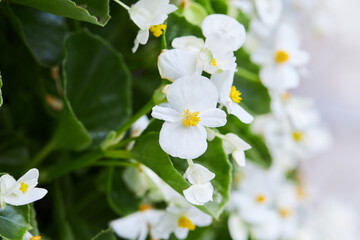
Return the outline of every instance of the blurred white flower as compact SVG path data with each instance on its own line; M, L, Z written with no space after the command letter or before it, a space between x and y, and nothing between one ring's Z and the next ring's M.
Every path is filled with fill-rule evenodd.
M152 238L164 239L168 239L173 232L178 239L182 239L186 238L189 232L195 230L196 226L202 227L210 225L212 221L212 217L204 213L195 207L186 202L183 198L176 198L171 201L167 208L165 213L161 215L161 220L154 227L152 233Z
M305 52L299 49L300 45L299 38L294 28L288 24L281 24L275 34L275 38L272 47L264 46L261 47L251 55L252 61L262 66L260 73L260 78L263 84L270 89L282 93L289 89L297 87L299 84L300 78L299 73L297 68L302 67L309 61L309 55Z
M190 164L184 175L184 176L192 185L187 189L183 191L186 200L195 205L203 205L208 202L213 200L213 187L210 182L215 176L215 174L199 164Z
M161 77L168 80L172 82L179 78L186 76L200 76L202 72L202 68L198 61L197 55L191 51L183 49L174 49L170 50L163 50L158 59L158 67Z
M254 118L245 110L239 105L240 101L242 100L240 91L237 90L235 86L233 86L234 74L235 70L235 66L230 70L228 70L221 73L211 75L211 80L217 88L219 93L219 97L218 102L226 107L229 114L236 116L239 120L245 123L251 123Z
M169 4L169 0L155 0L157 1L149 0L141 0L130 7L129 11L130 17L133 21L140 29L136 37L134 45L132 51L135 52L140 44L144 45L147 43L149 36L149 30L153 33L155 37L159 37L167 26L163 24L167 18L169 14L177 10L177 8L175 5Z
M282 0L255 0L255 4L258 15L262 22L269 26L274 26L279 20L281 16L283 8L283 4Z
M207 135L205 127L219 127L226 124L226 113L216 107L218 96L217 90L213 83L207 78L200 76L194 76L190 77L183 77L178 79L168 88L167 93L168 106L155 106L152 111L152 117L165 121L160 132L160 137L159 141L162 149L171 156L187 159L195 159L204 153L207 148Z
M248 228L246 224L238 214L236 214L232 213L229 218L228 221L228 225L230 236L235 240L248 240L249 236L249 232Z
M119 237L127 239L132 239L143 240L147 239L148 232L152 230L157 223L164 212L165 211L151 209L150 206L144 204L140 206L140 211L134 213L127 216L110 222L110 226Z
M47 194L47 190L42 188L35 188L38 182L39 172L36 168L31 169L20 178L16 181L13 177L7 174L0 177L0 185L1 193L0 200L1 206L4 210L6 203L14 206L25 205L41 199Z
M222 142L224 150L226 154L232 154L233 159L234 159L239 166L245 166L246 162L245 157L245 153L244 151L251 149L251 146L240 138L240 137L235 134L231 133L227 133L224 137Z

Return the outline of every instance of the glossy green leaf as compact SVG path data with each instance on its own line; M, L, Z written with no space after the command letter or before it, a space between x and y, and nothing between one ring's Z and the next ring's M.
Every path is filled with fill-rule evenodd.
M63 17L54 15L49 13L22 6L13 5L11 9L9 8L10 17L14 26L18 33L37 61L42 65L48 67L57 65L60 61L63 53L63 43L66 33L66 23Z
M110 229L103 231L98 234L93 238L90 240L116 240L116 236L115 238L113 231Z
M30 206L30 220L31 230L29 230L30 233L35 236L35 235L39 235L40 233L38 228L38 224L36 218L36 212L34 207L32 203Z
M110 18L109 11L109 0L101 0L103 1L95 0L73 0L75 1L67 0L13 0L10 2L25 5L31 7L48 12L53 14L67 17L82 21L84 21L103 26L107 23Z
M24 236L25 232L31 228L30 224L29 209L28 205L21 206L17 206L7 205L5 209L0 209L0 236L9 240L22 240L23 236Z
M108 169L106 176L107 176L107 199L109 204L113 211L120 215L127 215L138 210L140 204L140 200L136 198L135 194L128 189L125 184L123 178L123 171L112 167Z
M64 108L55 137L56 147L79 150L89 145L92 139L94 145L99 144L107 135L109 131L119 128L127 119L130 115L131 109L130 92L130 79L128 70L121 55L112 48L105 40L93 35L86 31L82 31L71 35L67 40L65 45L66 53L66 57L63 64L64 98Z
M174 189L182 195L183 195L183 190L187 189L190 185L183 177L182 174L184 169L176 169L169 157L161 148L159 144L159 134L155 132L149 132L137 140L137 141L131 153L135 159L139 161L151 169L162 179ZM222 149L221 143L216 140L209 143L209 147L207 152L199 158L195 160L206 167L217 175L212 182L214 189L214 201L208 203L204 206L200 206L199 209L200 209L216 218L218 218L222 212L228 200L229 194L231 175L231 167ZM176 161L185 161L187 160L179 159Z

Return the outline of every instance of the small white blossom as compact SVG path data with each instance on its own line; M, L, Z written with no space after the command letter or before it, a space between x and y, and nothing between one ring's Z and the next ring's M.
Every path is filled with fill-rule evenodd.
M276 24L279 20L281 16L283 7L283 3L282 0L255 0L255 4L258 15L262 22L270 26L272 26Z
M224 138L222 142L224 150L226 154L232 154L233 159L234 159L239 166L245 166L246 162L245 157L245 153L244 151L251 149L251 146L235 134L231 133L229 133L224 136Z
M191 164L185 172L184 176L192 185L187 189L183 191L185 198L191 203L195 205L203 205L208 202L213 200L213 187L210 182L215 176L215 174L199 164Z
M163 30L167 27L163 23L167 18L169 14L177 10L177 8L175 5L169 4L169 0L155 0L157 1L149 0L141 0L130 7L129 11L130 17L133 21L140 29L136 37L134 46L132 50L135 53L140 43L144 46L147 42L149 37L149 29L153 31L154 35L157 37L161 35Z
M168 88L167 93L168 106L155 106L152 111L152 117L165 121L160 132L160 136L159 140L161 148L167 153L172 156L187 159L195 159L204 153L207 148L207 135L205 127L219 127L226 124L226 113L216 107L218 96L217 89L209 79L201 76L194 76L190 77L183 77L178 79Z
M42 188L35 188L38 182L39 172L37 169L31 169L16 181L13 177L7 174L0 177L0 199L1 207L5 208L6 203L12 205L16 206L25 205L41 199L47 194L47 190Z

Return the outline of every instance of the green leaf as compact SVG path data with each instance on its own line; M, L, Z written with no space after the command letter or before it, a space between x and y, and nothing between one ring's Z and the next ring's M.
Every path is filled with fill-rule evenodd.
M48 12L53 14L67 17L82 21L84 21L102 26L106 24L110 18L109 11L109 0L101 0L103 1L95 0L73 0L75 1L67 0L13 0L10 2L25 5L31 7Z
M107 199L110 206L117 214L122 215L127 215L136 211L139 210L140 200L136 198L135 194L128 189L124 183L123 176L123 171L112 167L108 169L106 176L107 176Z
M63 51L63 43L66 33L66 23L64 18L45 12L26 7L13 5L14 6L8 8L11 21L20 37L21 37L25 44L38 62L44 66L49 67L57 65L61 59Z
M92 139L94 145L99 144L107 135L111 130L118 129L127 119L130 115L131 97L130 75L128 70L121 55L117 52L104 40L85 31L70 35L65 44L66 57L63 63L64 99L64 109L55 136L56 146L62 148L80 150L89 145Z
M162 179L180 194L183 195L183 190L187 189L190 185L183 177L179 170L183 173L184 169L176 169L169 157L161 148L159 144L159 134L154 132L149 132L137 140L137 141L131 153L135 159L139 161L151 169ZM222 212L228 200L229 194L231 175L231 167L221 146L221 142L216 140L210 143L206 153L195 161L203 165L216 174L216 176L212 183L214 187L214 201L208 203L203 206L199 206L198 208L216 218L218 218ZM179 159L176 161L187 161L185 160Z
M103 231L98 234L93 238L90 240L116 240L116 236L115 238L113 231L110 229Z
M29 232L33 235L36 236L34 235L39 235L38 222L37 224L36 216L36 212L34 207L32 203L30 206L30 224L32 228Z
M272 163L272 158L270 153L263 139L259 136L252 133L249 128L249 125L244 124L238 120L235 116L229 114L228 119L226 126L218 129L224 134L227 133L232 133L236 134L246 142L251 145L252 149L245 151L246 157L249 160L254 162L259 165L263 166L265 168L269 168Z
M22 240L24 235L27 230L31 229L30 223L29 210L29 206L27 205L21 206L17 206L7 205L5 209L0 209L0 236L9 240Z

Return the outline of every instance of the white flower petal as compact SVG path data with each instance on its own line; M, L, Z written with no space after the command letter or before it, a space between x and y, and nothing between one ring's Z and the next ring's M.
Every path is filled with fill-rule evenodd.
M185 239L187 236L189 232L189 229L185 228L183 228L177 227L174 232L176 237L179 239Z
M288 66L287 65L281 66L275 66L269 65L263 67L260 72L260 78L263 84L270 89L277 91L281 93L286 91L287 90L292 88L296 88L299 84L300 80L298 72L296 71L294 67Z
M149 36L149 31L147 30L139 30L137 35L134 41L134 47L132 48L132 52L135 53L137 51L139 44L145 45L147 43Z
M0 176L0 195L4 196L7 194L12 192L16 189L20 188L20 184L11 176L7 174Z
M213 190L214 190L212 185L209 181L208 183L200 184L195 184L191 186L187 189L183 191L183 193L186 199L187 200L191 203L195 205L203 205L208 202L213 200L212 195L213 197Z
M172 43L172 47L178 49L184 49L189 50L196 53L200 53L201 50L204 46L204 41L202 38L198 38L194 36L182 36L184 37L180 37L173 39Z
M216 107L218 97L218 93L216 87L210 80L205 77L201 76L189 76L177 79L168 89L167 94L167 98L170 105L173 109L181 113L187 109L191 111L198 111L200 112L207 109Z
M246 165L245 152L240 150L236 150L232 152L232 156L238 165L242 167Z
M272 26L276 24L279 20L281 16L283 5L281 0L274 0L270 1L266 0L255 0L255 5L259 16L262 21L266 24L270 26Z
M161 77L168 80L173 81L181 77L187 76L198 75L200 76L202 71L201 65L199 64L197 56L189 50L177 49L173 49L171 50L166 50L162 52L159 56L158 61L158 66Z
M215 176L215 174L210 171L205 167L199 164L191 164L187 169L184 175L184 177L188 179L188 181L192 184L202 183L206 183L212 180Z
M230 216L228 222L229 231L232 238L232 239L239 240L248 240L248 236L249 234L246 226L244 223L238 215L233 214L231 215Z
M145 240L147 235L148 231L147 225L144 217L143 212L137 212L133 214L132 214L120 219L115 220L111 222L110 221L110 226L119 237L130 239L134 239ZM146 236L141 239L138 237L143 236L145 235Z
M210 109L200 112L199 116L200 118L201 125L208 127L220 127L225 125L227 121L226 117L226 113L224 111L217 108L212 108L214 109Z
M168 107L157 106L153 107L151 115L155 118L169 122L178 122L181 120L181 116L178 112Z
M187 212L186 215L190 221L191 220L196 226L202 227L210 225L212 222L212 217L209 215L201 211L197 208L193 206L191 206Z
M32 169L31 169L20 178L19 178L17 182L20 183L24 182L25 183L27 184L29 189L34 188L38 183L39 172L38 169L34 168Z
M243 150L243 151L251 149L251 146L238 136L236 134L232 133L229 133L225 135L225 139L223 144L229 143L234 146L235 149Z
M217 39L219 43L223 46L224 52L231 51L235 51L239 49L244 43L246 38L246 32L244 26L235 19L229 16L221 14L213 14L208 16L203 20L202 27L203 35L208 39L208 38L216 40Z
M205 128L203 126L199 125L195 127L194 126L186 127L180 123L171 123L165 122L162 127L159 140L161 148L167 153L172 156L181 158L186 159L194 159L202 155L206 151L207 147L207 143L206 138L207 136Z
M27 191L23 194L19 195L16 195L12 194L4 197L5 202L9 204L17 206L24 205L28 204L41 199L47 194L47 190L42 188L34 188L32 189Z
M223 104L229 99L230 95L231 88L233 83L235 68L233 68L233 69L225 71L222 72L217 74L213 74L210 79L215 85L217 87L219 94L219 99L218 101Z
M227 109L229 113L235 116L241 121L248 124L252 122L254 119L252 115L251 115L246 111L239 105L232 101L227 104L226 105Z

